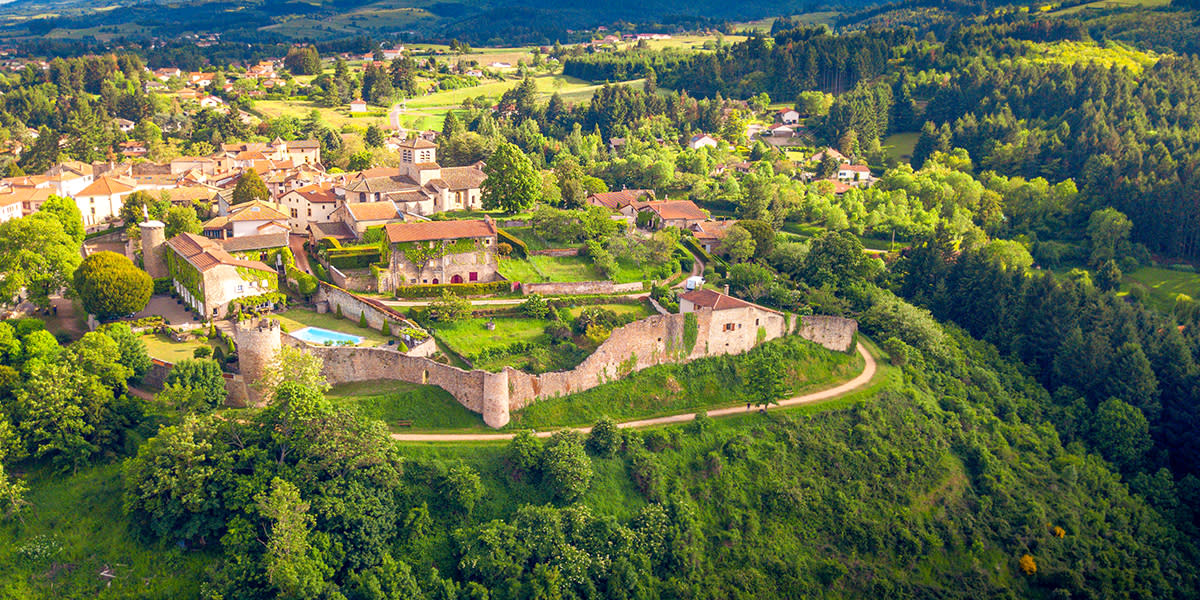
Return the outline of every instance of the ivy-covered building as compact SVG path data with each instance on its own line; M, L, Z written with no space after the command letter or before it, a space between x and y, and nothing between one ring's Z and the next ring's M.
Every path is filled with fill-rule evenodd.
M219 241L188 233L181 233L165 243L167 250L164 254L168 272L176 291L185 302L207 318L225 317L231 303L257 296L268 297L279 292L278 275L275 269L260 261L236 257L226 250Z
M388 224L385 229L390 248L389 270L391 288L421 284L450 284L494 282L500 279L497 269L497 230L492 220L488 218L483 220L432 221Z

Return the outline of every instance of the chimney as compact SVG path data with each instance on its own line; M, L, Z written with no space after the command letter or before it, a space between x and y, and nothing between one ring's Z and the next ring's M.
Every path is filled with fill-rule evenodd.
M730 295L729 294L730 289L728 284L727 284L723 286L723 290L722 293L726 295Z

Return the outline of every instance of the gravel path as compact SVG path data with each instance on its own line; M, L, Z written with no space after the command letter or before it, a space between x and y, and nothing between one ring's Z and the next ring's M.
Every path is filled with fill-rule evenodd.
M863 344L859 343L857 349L864 360L864 370L852 379L832 388L793 397L779 402L778 407L787 407L814 403L842 396L863 387L871 382L877 370L875 358L866 349ZM407 434L391 434L394 440L408 442L453 442L509 440L515 433ZM695 420L695 414L691 412L661 417L623 422L617 425L621 428L638 428L686 422ZM757 411L759 407L753 406L748 409L740 406L709 410L709 417L718 417ZM536 432L535 436L543 438L549 437L557 430ZM570 428L583 433L589 432L591 427Z

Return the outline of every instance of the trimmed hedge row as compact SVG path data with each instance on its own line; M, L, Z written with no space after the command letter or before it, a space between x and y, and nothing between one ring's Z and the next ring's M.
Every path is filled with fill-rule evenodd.
M497 281L499 282L451 284L428 284L408 285L397 288L395 295L399 298L423 298L440 296L444 290L459 296L481 295L507 292L511 290L511 283L507 281Z
M529 251L527 244L518 238L501 229L497 229L497 232L499 241L508 243L512 246L513 250L512 254L520 258L528 257Z
M366 247L358 247L331 249L326 251L326 258L330 265L339 269L345 269L366 268L373 264L378 263L381 259L379 248L374 246Z

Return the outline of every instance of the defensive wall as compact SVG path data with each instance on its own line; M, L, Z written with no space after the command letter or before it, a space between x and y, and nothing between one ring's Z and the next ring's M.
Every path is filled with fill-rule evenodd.
M606 295L634 293L643 291L644 287L642 282L619 284L607 280L602 281L570 282L520 283L522 294L527 295L535 293L542 295Z
M468 409L481 414L486 424L498 428L508 423L512 412L539 400L583 391L659 364L686 362L704 357L747 352L759 343L794 332L829 349L846 352L853 348L857 322L837 317L808 317L798 319L756 306L746 306L716 311L705 308L693 313L654 315L619 328L575 369L534 375L509 367L495 373L476 369L468 371L436 362L424 356L401 353L394 349L311 345L283 333L282 343L302 348L322 359L324 375L331 384L387 379L438 386L446 390ZM238 352L244 358L247 347Z

